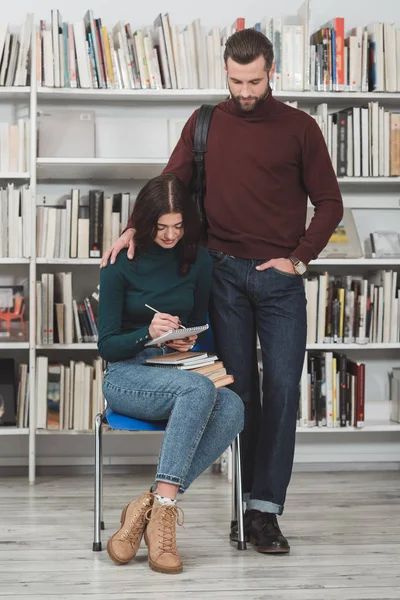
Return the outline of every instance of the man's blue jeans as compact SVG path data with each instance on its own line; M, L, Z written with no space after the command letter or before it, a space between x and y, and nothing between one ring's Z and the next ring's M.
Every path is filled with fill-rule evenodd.
M146 358L157 356L163 353L162 349L149 347L131 359L108 364L103 381L103 393L110 407L117 413L138 419L154 421L169 419L163 440L155 480L179 485L181 492L185 491L193 481L223 453L243 427L244 417L243 401L229 388L217 389L209 378L194 372L146 366Z
M285 273L272 268L259 272L254 268L266 261L235 258L214 250L210 250L213 260L213 282L210 307L210 318L215 338L217 352L228 370L235 377L235 382L231 387L242 399L245 405L245 426L242 436L243 462L243 489L248 508L278 514L282 513L293 464L297 413L299 400L299 387L306 345L306 301L302 276ZM259 337L262 351L263 373L263 398L261 403L257 361L256 332Z

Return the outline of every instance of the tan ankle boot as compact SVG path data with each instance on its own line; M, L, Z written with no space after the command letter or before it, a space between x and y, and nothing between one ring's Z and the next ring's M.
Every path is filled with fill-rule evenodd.
M139 498L133 501L126 506L122 512L121 517L121 527L109 540L107 546L107 550L110 557L116 564L120 565L129 563L134 557L138 551L147 522L146 515L153 502L153 495L147 491Z
M182 572L183 566L176 545L176 524L183 525L183 511L174 505L168 505L162 504L155 499L150 515L148 524L145 533L145 541L148 547L148 556L149 566L155 571L167 574L177 574ZM181 521L179 518L179 512L181 515Z

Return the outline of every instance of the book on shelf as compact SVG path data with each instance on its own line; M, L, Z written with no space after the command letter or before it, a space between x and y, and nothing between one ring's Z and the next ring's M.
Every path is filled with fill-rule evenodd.
M27 284L27 280L23 278L4 275L0 275L0 342L23 342L28 340L29 330L27 319L28 311L26 302L28 295Z
M138 29L121 20L109 29L89 9L83 18L73 23L64 22L59 10L52 10L49 23L42 19L35 39L37 58L36 72L38 84L49 87L72 87L110 89L201 89L205 88L220 89L226 86L223 56L226 41L231 34L246 27L245 17L238 17L231 26L206 30L198 18L181 28L174 24L169 13L159 13L152 24ZM266 35L273 42L276 65L271 81L272 89L290 91L348 91L361 92L376 91L399 92L400 88L400 29L389 23L375 23L346 30L344 17L335 17L312 32L310 28L311 18L311 2L305 0L294 16L284 15L272 18L265 17L250 26Z
M30 119L19 118L15 124L4 122L0 122L0 173L6 174L9 173L25 173L29 170L30 150Z
M22 24L19 33L14 32L12 27L4 21L0 23L0 86L25 86L30 84L30 75L29 68L30 60L31 40L34 35L35 30L33 13L27 13L25 20Z
M370 239L372 254L373 257L382 258L396 258L400 257L400 234L396 231L375 231L370 234Z
M146 363L150 366L161 368L167 368L181 370L187 370L208 377L214 384L216 388L230 385L234 381L233 377L227 373L226 369L223 364L216 355L210 355L206 353L194 351L186 352L173 352L157 357L146 359Z
M361 344L372 343L400 343L400 296L398 286L398 275L396 270L380 270L367 276L335 275L326 272L310 276L304 281L307 300L307 343L342 343L346 344L357 343Z
M400 423L400 368L395 366L389 374L389 379L390 397L391 405L390 420L397 423Z
M365 364L352 361L344 353L324 352L307 352L300 387L300 399L298 415L298 425L304 427L355 427L360 428L364 426L365 403Z
M358 258L363 256L362 246L358 235L354 219L353 212L350 208L345 208L343 217L328 241L328 243L319 255L319 258ZM306 228L308 228L314 215L314 208L310 206L307 210L307 215Z
M95 158L95 112L91 110L57 109L47 109L39 111L38 118L38 157L65 158Z
M0 258L30 258L31 236L32 198L30 186L23 186L19 189L10 183L6 188L0 188Z
M2 358L0 361L0 426L16 426L19 428L26 428L29 424L29 378L28 365L24 363L20 363L18 367L18 375L16 378L16 363L14 359L6 359Z
M387 177L400 175L400 112L385 109L376 100L365 105L348 108L336 113L328 113L328 103L321 103L312 116L319 126L325 138L335 172L340 177Z
M64 199L53 206L45 205L37 207L37 257L42 258L77 258L81 259L90 258L100 258L104 249L110 247L118 238L125 227L134 205L135 196L127 192L108 195L102 190L90 190L88 196L82 196L79 189L72 189L69 198Z
M94 419L96 414L104 411L104 399L102 393L103 368L101 358L95 359L91 364L87 364L82 361L70 361L66 364L56 363L49 363L48 356L38 356L36 360L37 378L37 421L36 425L38 429L87 431L94 429Z
M16 425L17 406L16 405L16 392L15 369L15 363L14 359L2 358L0 361L0 426L11 426Z
M38 345L85 343L94 343L98 340L97 317L97 302L92 298L86 297L81 301L77 302L73 297L72 272L60 272L58 273L42 273L41 280L36 282L36 339Z

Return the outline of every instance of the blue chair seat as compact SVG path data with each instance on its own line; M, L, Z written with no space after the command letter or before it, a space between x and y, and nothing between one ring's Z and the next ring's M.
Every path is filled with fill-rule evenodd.
M107 422L111 428L119 430L132 431L164 431L168 421L144 421L139 419L133 418L116 413L109 407L106 410L105 415Z

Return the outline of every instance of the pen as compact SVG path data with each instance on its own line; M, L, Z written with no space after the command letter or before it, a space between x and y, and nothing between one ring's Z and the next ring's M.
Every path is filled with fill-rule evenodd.
M160 313L160 311L159 311L147 304L145 304L145 306L156 313ZM183 329L187 329L181 324L179 324L179 327Z

